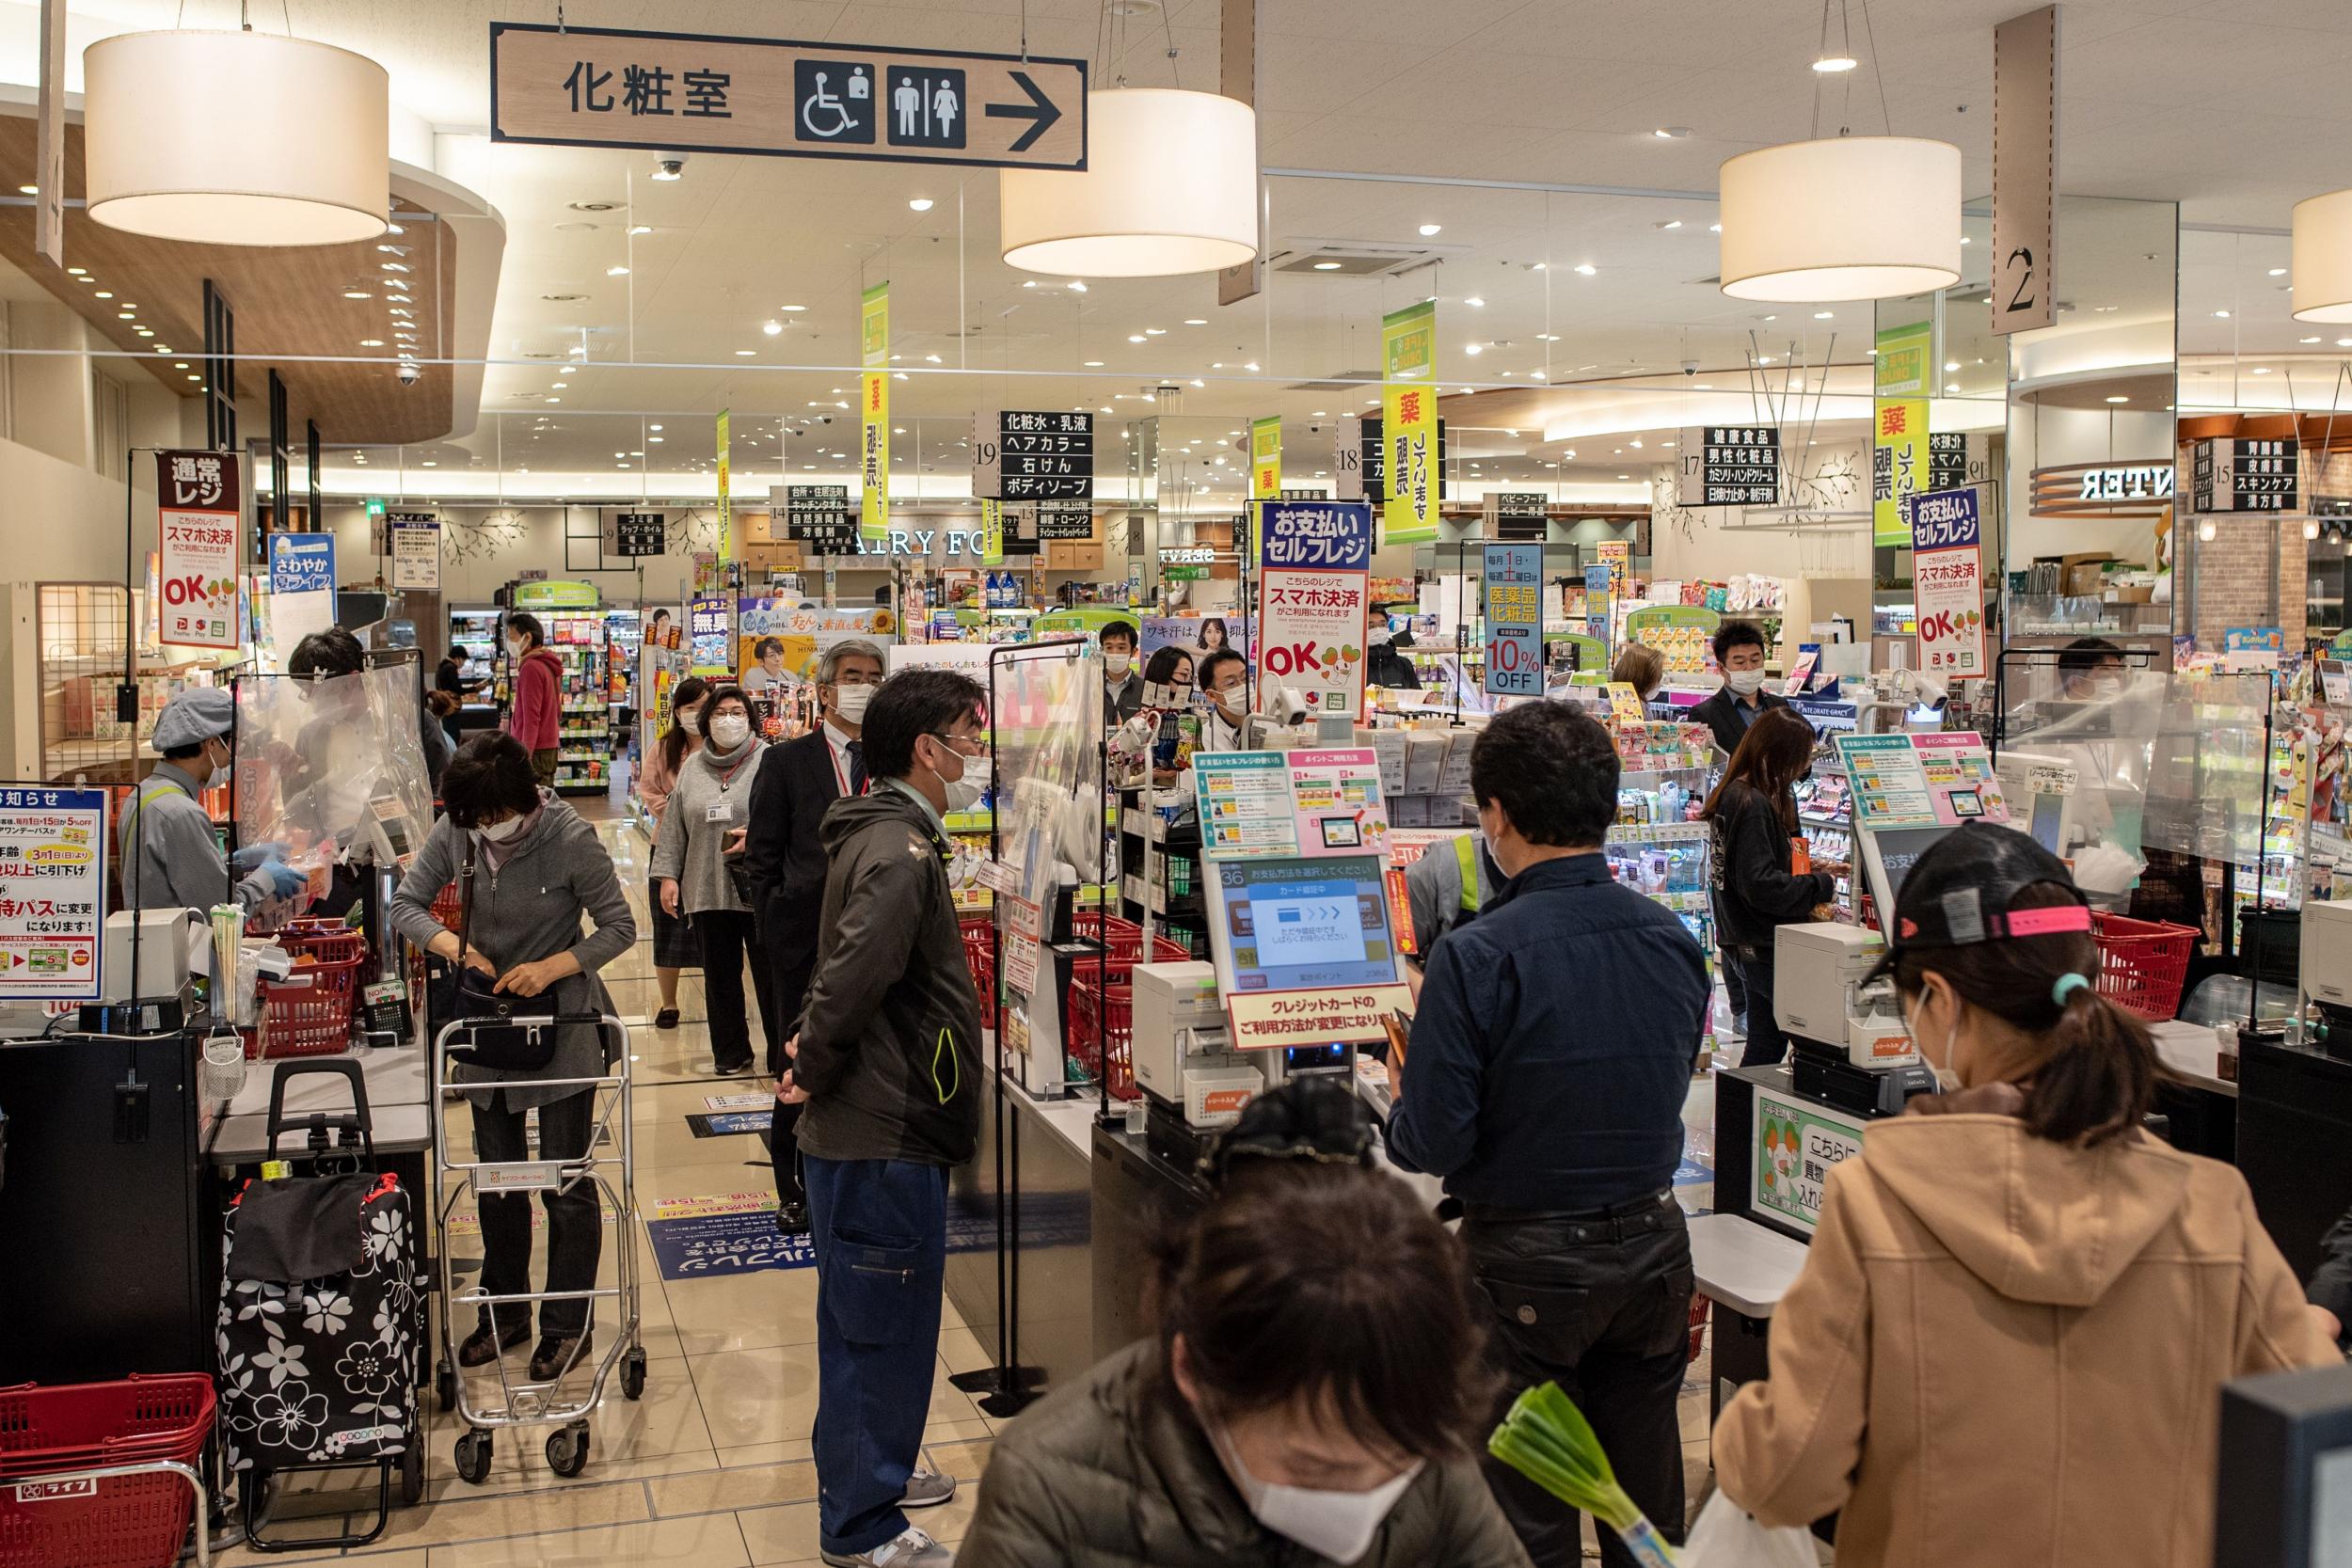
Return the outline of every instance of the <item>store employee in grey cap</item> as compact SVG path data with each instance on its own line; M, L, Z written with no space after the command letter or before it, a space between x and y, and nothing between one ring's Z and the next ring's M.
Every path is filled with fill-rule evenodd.
M152 741L164 758L135 791L118 827L124 904L133 909L208 908L229 896L247 911L272 896L286 897L301 889L307 879L278 858L284 846L273 843L245 847L232 859L240 878L230 890L228 862L199 800L199 790L227 783L233 706L230 692L218 688L195 688L175 696L158 715Z

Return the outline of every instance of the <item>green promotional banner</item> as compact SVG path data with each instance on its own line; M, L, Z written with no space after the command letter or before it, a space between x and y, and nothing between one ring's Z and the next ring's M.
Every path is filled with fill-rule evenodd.
M1437 538L1438 489L1436 467L1438 420L1435 377L1435 302L1423 301L1387 315L1382 322L1384 472L1386 499L1382 505L1380 537L1383 544L1428 542Z
M1281 495L1281 420L1278 415L1253 420L1250 429L1251 499L1262 500L1279 499Z
M861 325L862 384L861 388L862 486L860 530L867 538L886 538L889 526L888 473L889 469L889 321L888 284L886 280L865 289L862 295Z
M1873 474L1873 543L1880 546L1906 547L1911 544L1910 499L1928 487L1930 404L1932 325L1923 322L1879 331L1875 362Z

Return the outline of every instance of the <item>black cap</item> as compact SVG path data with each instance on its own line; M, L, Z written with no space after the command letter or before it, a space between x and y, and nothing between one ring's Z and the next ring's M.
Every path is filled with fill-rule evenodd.
M2026 834L2010 827L1976 822L1958 827L1925 851L1908 871L1899 893L1888 950L1872 971L1870 979L1889 971L1899 952L2091 929L2089 905L2064 863ZM2069 896L2068 904L2011 911L2018 895L2029 886L2055 885Z
M1374 1163L1373 1135L1375 1124L1372 1112L1346 1085L1329 1077L1311 1076L1292 1080L1251 1100L1200 1160L1201 1173L1213 1187L1220 1187L1238 1163L1253 1159L1292 1160L1369 1166Z

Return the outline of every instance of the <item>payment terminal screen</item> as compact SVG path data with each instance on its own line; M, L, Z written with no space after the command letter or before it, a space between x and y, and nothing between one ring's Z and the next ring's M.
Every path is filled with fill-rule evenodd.
M1395 979L1384 885L1377 856L1351 856L1322 860L1228 863L1218 866L1227 937L1237 990L1278 990L1385 983Z

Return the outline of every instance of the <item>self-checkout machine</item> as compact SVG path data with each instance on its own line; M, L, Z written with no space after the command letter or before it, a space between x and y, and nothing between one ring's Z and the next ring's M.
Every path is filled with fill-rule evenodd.
M1816 1228L1830 1168L1859 1152L1871 1121L1899 1113L1912 1095L1933 1091L1936 1083L1908 1036L1889 981L1866 978L1883 953L1897 895L1911 867L1934 842L1970 820L2010 825L2007 799L1986 746L1974 732L1840 736L1835 742L1851 784L1856 876L1868 896L1872 924L1811 923L1779 927L1775 944L1775 1017L1793 1043L1788 1064L1722 1069L1716 1080L1716 1212L1692 1222L1693 1255L1701 1291L1714 1301L1714 1407L1742 1383L1764 1376L1770 1315L1794 1275Z
M1396 932L1410 926L1402 913L1402 880L1390 873L1387 811L1376 752L1366 746L1200 754L1194 758L1211 952L1210 961L1139 964L1134 972L1134 1066L1147 1106L1147 1135L1153 1152L1178 1162L1196 1158L1203 1134L1232 1122L1251 1096L1297 1075L1318 1073L1352 1082L1359 1046L1386 1038L1384 1021L1408 1005Z

